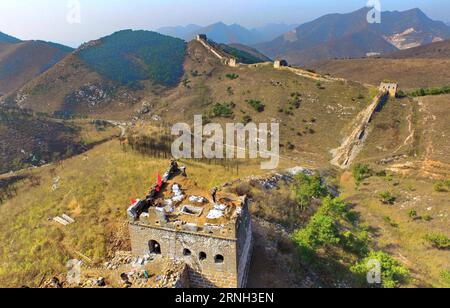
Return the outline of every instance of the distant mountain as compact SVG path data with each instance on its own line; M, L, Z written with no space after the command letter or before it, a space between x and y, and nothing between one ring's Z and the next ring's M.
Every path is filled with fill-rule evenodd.
M57 64L47 71L28 82L22 87L2 100L6 106L17 106L34 110L39 112L54 113L59 116L70 116L76 114L104 114L105 112L130 114L134 112L133 106L152 91L156 91L177 85L184 73L183 65L185 60L186 44L183 40L148 31L140 31L124 30L88 43L84 44Z
M1 32L0 33L0 43L17 43L21 41L21 40L18 39L9 35L5 34Z
M237 44L250 45L265 42L271 40L284 33L293 30L298 25L290 25L282 23L278 24L274 23L251 29L249 29L237 24L228 25L222 22L219 22L214 24L204 27L193 24L185 26L163 27L156 30L159 33L182 39L186 41L194 39L197 34L206 34L209 38L218 43L227 44Z
M177 38L184 39L196 31L202 28L203 27L198 25L192 24L185 26L184 26L162 27L157 29L156 32Z
M450 59L450 40L444 40L446 41L437 42L417 47L405 50L398 51L390 54L385 55L384 58L397 59L409 59L413 58L428 59Z
M0 42L0 97L5 94L18 88L35 77L41 74L49 69L69 53L74 50L69 47L54 43L41 41L17 41L13 39L8 39L12 43Z
M402 12L382 12L382 24L370 24L367 20L367 14L370 8L364 8L348 14L334 14L326 15L308 23L304 24L289 32L269 42L255 45L256 48L271 57L276 58L285 58L293 64L308 65L318 60L334 58L363 57L369 54L382 54L392 52L393 50L404 49L450 38L450 28L442 22L430 20L420 9L414 9Z
M261 42L261 38L260 34L250 30L244 27L237 24L227 25L222 22L219 22L196 30L186 35L184 39L188 41L192 40L198 34L205 34L211 39L218 43L231 44L235 43L247 45L255 44Z
M272 40L285 33L289 32L293 30L299 26L298 24L273 23L272 23L263 26L252 29L251 31L255 33L259 36L261 42L266 42Z

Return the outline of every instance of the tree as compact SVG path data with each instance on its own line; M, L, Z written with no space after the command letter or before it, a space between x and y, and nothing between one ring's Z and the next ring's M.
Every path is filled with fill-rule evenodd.
M358 274L365 277L369 272L374 270L374 268L370 266L373 265L374 261L380 263L381 285L385 288L395 288L408 281L410 274L409 270L405 267L399 262L389 255L381 251L376 252L371 251L368 256L361 261L350 268L353 273Z
M364 164L356 164L352 169L352 174L355 180L356 185L359 186L363 180L368 178L372 175L372 171L371 171L369 166Z
M319 214L314 215L306 228L299 231L294 235L294 239L301 248L306 248L315 249L321 246L339 244L340 240L339 235L339 231L334 219L330 216L317 213Z
M314 198L319 198L327 195L327 189L322 183L321 177L317 175L309 176L303 173L299 173L295 178L294 184L292 188L295 196L295 199L300 206L301 210L305 210L311 203Z

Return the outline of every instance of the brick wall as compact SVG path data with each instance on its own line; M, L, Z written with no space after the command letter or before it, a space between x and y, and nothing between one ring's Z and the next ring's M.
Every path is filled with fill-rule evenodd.
M173 230L167 230L148 227L137 224L130 224L129 227L133 254L141 256L148 254L150 250L149 245L149 241L155 241L159 243L162 255L177 260L185 261L189 265L190 287L222 287L234 288L238 287L237 241L233 239L220 238L201 234L189 233ZM217 263L215 259L216 255L223 257L223 262ZM206 254L206 259L200 261L200 253ZM187 250L191 253L186 255Z

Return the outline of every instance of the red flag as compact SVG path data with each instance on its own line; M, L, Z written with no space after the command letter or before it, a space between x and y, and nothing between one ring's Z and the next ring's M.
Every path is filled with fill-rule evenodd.
M163 185L163 182L161 177L159 173L157 175L157 185L155 189L158 192L160 192Z
M138 201L139 200L133 199L131 199L131 205L135 205Z
M162 178L158 172L157 179L157 183L158 187L162 187L163 183Z

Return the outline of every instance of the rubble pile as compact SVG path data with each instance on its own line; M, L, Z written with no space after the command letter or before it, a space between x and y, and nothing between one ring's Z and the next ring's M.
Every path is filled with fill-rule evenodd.
M185 276L187 272L186 264L181 262L173 262L170 266L166 267L162 275L156 278L157 284L157 288L183 288L187 287L186 282Z

